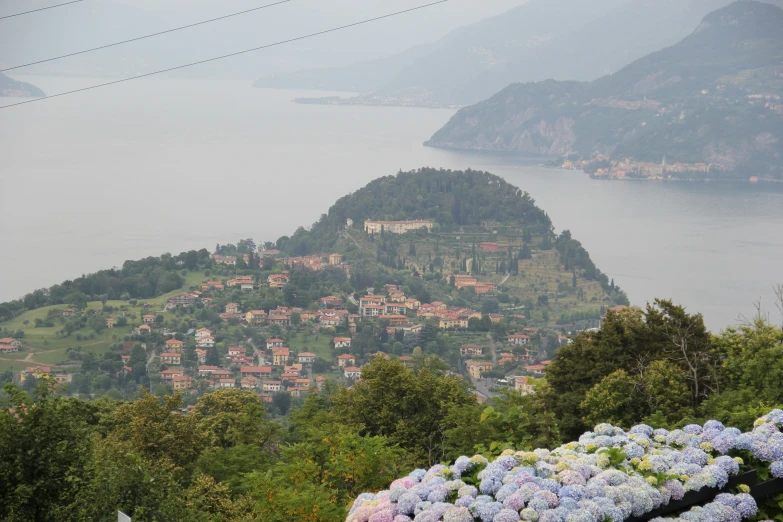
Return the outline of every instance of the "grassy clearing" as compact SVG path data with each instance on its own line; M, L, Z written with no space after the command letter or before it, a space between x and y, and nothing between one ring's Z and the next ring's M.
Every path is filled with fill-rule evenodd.
M330 347L331 335L325 334L314 334L310 332L306 332L289 337L288 345L292 352L297 353L302 351L306 351L314 353L320 358L329 361L336 361L336 357Z
M23 370L30 364L23 361L12 361L4 359L0 359L0 372L11 371L15 372Z
M69 307L65 305L53 305L26 312L15 318L0 325L11 331L23 330L24 334L23 340L23 351L5 355L5 359L23 359L33 352L31 362L46 364L57 364L67 360L66 351L68 347L81 346L84 351L92 352L99 356L108 351L110 345L128 335L139 322L145 312L143 307L145 303L151 305L149 313L155 313L163 309L165 302L173 296L179 294L193 286L199 286L202 280L207 279L203 272L189 272L185 277L185 284L179 289L153 299L139 300L136 306L132 306L128 301L112 300L106 302L106 306L114 308L115 312L102 314L106 317L118 315L117 311L125 311L130 326L107 329L96 334L90 327L83 328L66 337L58 337L57 332L63 325L56 321L53 327L35 327L35 319L46 320L51 309L60 312ZM105 305L98 301L89 303L86 308L100 313ZM23 368L25 363L16 363L7 360L0 362L0 370L12 366ZM77 334L83 336L82 340L75 339ZM87 339L91 334L93 339Z

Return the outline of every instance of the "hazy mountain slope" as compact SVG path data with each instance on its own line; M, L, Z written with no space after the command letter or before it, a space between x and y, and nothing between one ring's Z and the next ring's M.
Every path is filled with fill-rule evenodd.
M27 97L42 97L46 95L41 89L31 84L15 80L1 73L0 74L0 96Z
M639 59L616 73L589 83L551 81L512 85L485 101L460 111L426 144L447 148L561 155L574 153L587 157L596 152L656 161L666 154L672 161L717 163L731 170L750 169L780 177L783 136L783 110L777 97L783 95L783 9L758 2L736 2L707 16L693 33L676 45Z
M371 93L367 98L398 98L425 105L457 105L474 103L489 96L511 83L550 79L587 81L615 71L632 61L664 47L672 45L689 34L706 14L729 4L730 0L612 0L596 3L573 0L534 0L508 12L453 32L434 44L416 54L413 62L397 70L393 67L384 70L384 74L373 80L361 82L356 79L375 70L367 64L336 70L312 71L291 76L259 80L256 86L281 86L305 88L329 88L349 90L350 86L366 86ZM390 80L381 87L375 87L391 75Z

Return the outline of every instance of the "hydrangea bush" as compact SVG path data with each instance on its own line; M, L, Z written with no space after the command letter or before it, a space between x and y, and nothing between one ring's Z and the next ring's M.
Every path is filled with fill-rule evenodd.
M760 464L774 477L783 478L783 411L775 410L756 421L754 429L748 433L725 427L719 421L709 421L702 426L694 424L670 431L639 424L627 431L602 423L572 442L551 451L545 449L515 452L507 450L491 463L484 456L460 457L450 466L436 465L428 470L418 469L391 483L389 489L375 494L363 493L353 503L346 522L602 522L621 522L631 517L640 517L683 497L687 492L727 486L730 476L738 474L743 463L740 453ZM756 515L756 504L748 493L718 495L713 502L681 514L677 520L692 522L737 522Z

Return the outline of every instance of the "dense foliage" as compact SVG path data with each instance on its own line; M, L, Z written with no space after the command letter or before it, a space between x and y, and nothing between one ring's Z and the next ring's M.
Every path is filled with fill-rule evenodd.
M426 219L434 221L444 230L451 230L456 227L478 225L484 221L509 222L526 226L538 236L550 234L552 226L547 214L535 205L535 201L527 194L497 176L484 172L439 170L427 168L376 179L363 188L338 200L325 215L308 230L300 229L290 238L285 237L278 240L278 247L292 254L303 255L318 251L326 251L332 246L349 218L353 221L355 227L361 228L365 219L382 220L403 220Z
M207 267L212 265L207 249L196 251L183 252L176 256L165 254L159 257L150 257L135 261L126 261L121 268L103 270L55 285L47 289L38 289L20 299L0 304L0 321L6 320L23 311L59 304L82 306L89 301L124 299L141 299L155 297L182 287L184 281L180 274L183 269L191 270L201 267Z

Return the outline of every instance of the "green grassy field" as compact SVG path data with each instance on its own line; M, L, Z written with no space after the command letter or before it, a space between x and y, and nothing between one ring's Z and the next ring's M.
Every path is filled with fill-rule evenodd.
M308 351L316 354L318 357L327 361L336 361L336 357L333 351L330 347L331 336L326 334L314 334L308 332L298 334L289 338L289 348L295 353L302 351Z
M27 363L15 363L33 353L30 363L57 364L67 361L66 351L68 347L81 346L84 351L93 352L96 356L100 356L107 351L112 343L122 340L139 323L144 311L143 304L151 304L150 313L160 312L169 298L187 290L192 286L198 286L206 277L203 272L190 272L186 275L183 287L153 299L139 300L136 306L132 306L126 301L113 300L107 301L106 305L125 312L129 320L129 326L106 329L97 334L90 328L83 328L66 337L58 337L56 333L63 326L57 321L53 327L35 327L35 318L46 320L49 310L64 310L68 305L54 305L26 312L15 318L0 325L11 331L24 330L23 351L4 355L0 360L0 371L22 369ZM100 311L103 307L102 302L89 302L86 309ZM76 333L85 336L82 340L76 340ZM93 339L85 338L93 333ZM117 312L111 314L116 316Z

